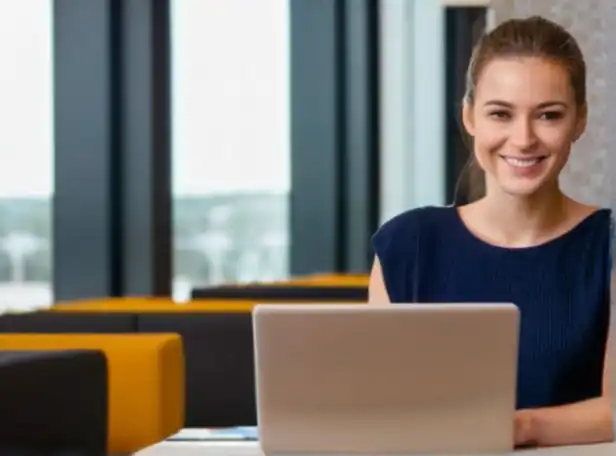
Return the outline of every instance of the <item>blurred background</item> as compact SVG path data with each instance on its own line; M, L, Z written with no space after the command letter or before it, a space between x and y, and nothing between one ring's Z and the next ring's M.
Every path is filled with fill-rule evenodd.
M0 2L0 249L0 310L46 307L60 300L104 296L155 295L187 300L193 287L283 279L293 275L326 272L368 272L371 263L370 236L382 222L402 211L422 205L464 202L466 183L459 178L468 156L458 121L466 68L473 45L485 29L509 17L541 14L562 23L574 33L586 55L589 73L590 120L588 133L577 145L562 182L573 195L592 203L613 206L614 154L614 85L616 11L612 0L594 0L592 4L561 0L496 0L490 1L396 0L6 0Z

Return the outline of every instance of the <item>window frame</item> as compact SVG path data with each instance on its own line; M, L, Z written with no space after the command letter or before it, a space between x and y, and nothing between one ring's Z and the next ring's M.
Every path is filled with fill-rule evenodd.
M111 0L54 0L54 46L55 178L53 224L53 281L55 300L136 295L171 296L172 269L171 112L171 59L170 0L132 0L128 3ZM378 224L379 127L378 116L378 2L374 0L291 0L291 162L292 188L290 198L290 271L293 275L320 272L367 272L371 263L370 236Z

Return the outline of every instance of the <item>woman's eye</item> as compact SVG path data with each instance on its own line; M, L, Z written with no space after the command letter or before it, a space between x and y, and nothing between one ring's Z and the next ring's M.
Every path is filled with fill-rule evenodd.
M498 120L506 120L510 118L510 114L506 111L501 111L494 111L489 113L489 116Z
M540 115L540 118L544 120L557 120L562 118L563 117L563 113L559 111L552 111L548 112L545 112Z

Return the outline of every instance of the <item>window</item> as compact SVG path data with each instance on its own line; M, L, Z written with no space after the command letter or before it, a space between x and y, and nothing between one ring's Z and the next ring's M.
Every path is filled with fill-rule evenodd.
M440 205L446 203L444 125L445 115L441 107L444 99L444 8L441 2L432 1L402 2L391 0L380 0L380 39L381 112L381 218L383 222L397 214L410 208L427 205Z
M174 233L174 298L185 300L193 287L223 283L280 279L288 275L289 232L288 221L290 182L289 9L288 0L261 0L257 2L242 0L174 0L172 4L172 94Z
M53 176L53 117L52 2L43 0L0 2L0 61L4 62L0 76L0 161L0 310L37 308L51 304L52 298L52 253L51 244Z

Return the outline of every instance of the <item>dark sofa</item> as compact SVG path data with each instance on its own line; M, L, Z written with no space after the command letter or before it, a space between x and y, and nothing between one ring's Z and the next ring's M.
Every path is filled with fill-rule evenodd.
M367 302L368 292L367 287L363 286L307 286L279 285L275 286L263 285L237 286L230 285L214 287L193 289L191 295L192 299L215 299L238 300L254 300L262 302L309 301L350 302Z
M0 455L43 455L68 454L93 456L106 454L108 421L107 398L107 362L104 353L95 350L63 351L14 351L0 350L0 415L2 422L0 429Z

